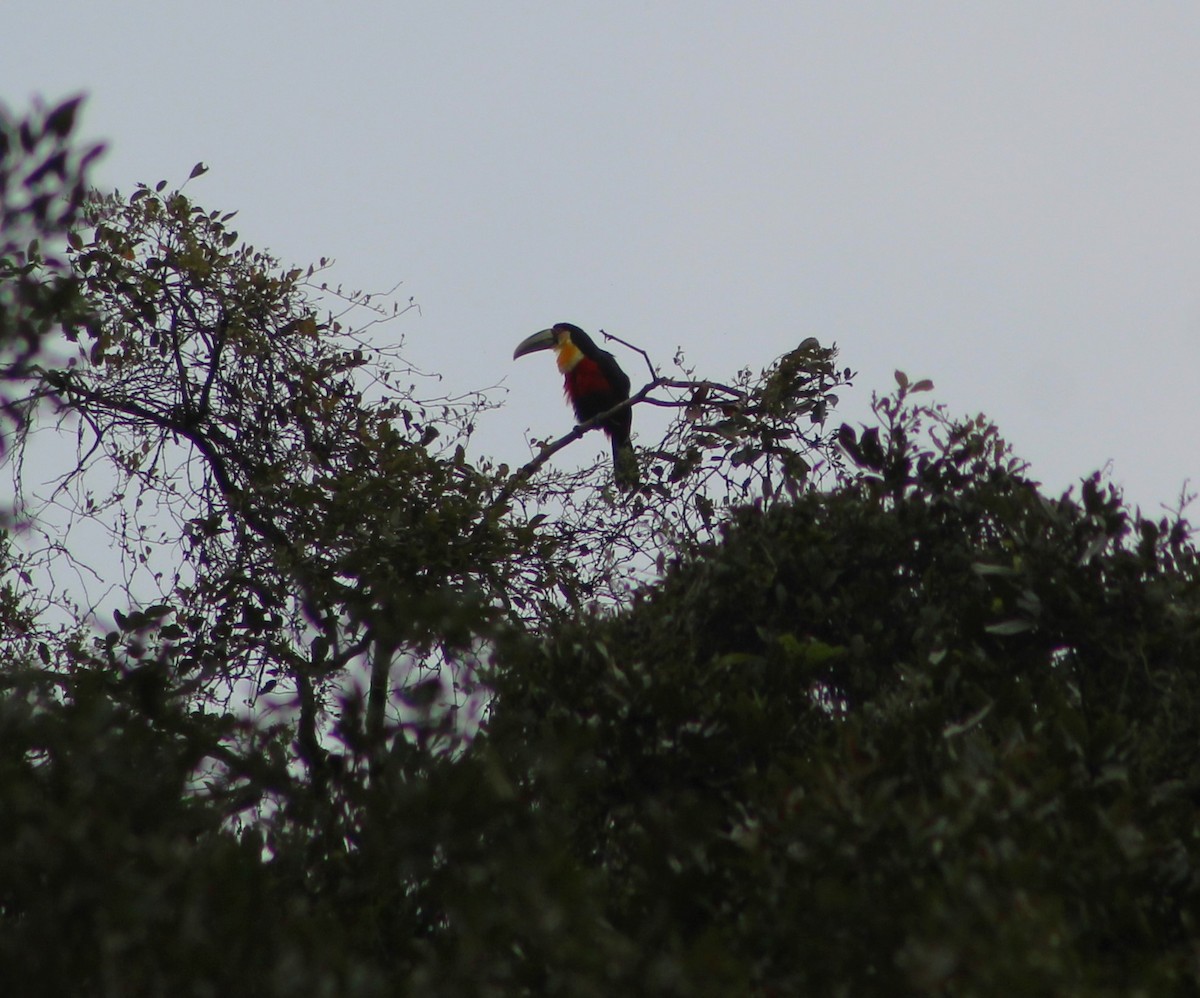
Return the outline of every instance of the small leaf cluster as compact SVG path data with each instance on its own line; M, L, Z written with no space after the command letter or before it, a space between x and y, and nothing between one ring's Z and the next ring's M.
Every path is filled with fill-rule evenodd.
M81 98L76 97L48 109L39 106L21 119L0 110L0 368L5 382L19 381L42 351L47 337L63 320L85 322L87 311L76 281L64 259L65 240L80 215L87 192L86 173L103 148L99 145L81 146L74 134ZM0 397L3 418L13 426L21 426L25 415L5 390ZM0 449L7 443L0 434Z

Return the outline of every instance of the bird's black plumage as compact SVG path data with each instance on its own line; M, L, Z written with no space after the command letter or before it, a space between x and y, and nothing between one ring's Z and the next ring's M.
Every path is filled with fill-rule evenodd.
M601 348L581 328L561 322L556 328L563 327L569 331L571 341L578 347L585 359L591 361L600 375L599 380L587 365L574 368L578 373L573 380L568 372L567 394L580 421L588 420L612 408L629 397L632 382L619 365L613 354ZM632 421L632 410L627 408L602 424L614 441L627 442L630 436Z
M555 352L559 369L564 377L564 389L579 421L586 421L606 412L630 397L631 382L612 354L602 349L579 327L570 323L559 323L528 338L519 345L513 356L518 357L537 350L551 349ZM612 441L615 479L621 488L634 488L638 481L636 456L631 443L632 409L626 408L603 421L601 425Z

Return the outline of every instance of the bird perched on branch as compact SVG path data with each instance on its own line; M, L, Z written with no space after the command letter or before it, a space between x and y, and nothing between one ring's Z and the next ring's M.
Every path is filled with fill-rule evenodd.
M557 365L564 378L564 389L579 421L584 422L609 410L630 397L630 380L620 367L612 354L598 347L582 329L570 323L559 323L528 337L519 344L514 352L514 359L540 350L554 350ZM631 441L632 409L627 408L607 419L601 425L612 441L614 470L614 480L620 489L634 489L639 482L636 457Z

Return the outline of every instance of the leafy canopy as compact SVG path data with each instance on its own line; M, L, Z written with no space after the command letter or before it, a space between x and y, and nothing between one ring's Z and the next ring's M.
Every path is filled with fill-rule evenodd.
M327 284L326 263L293 269L241 242L231 214L205 210L166 183L82 201L92 151L77 144L73 102L2 127L0 334L8 358L10 467L23 531L0 546L0 984L6 992L388 994L1174 993L1195 990L1198 570L1186 521L1142 519L1098 476L1067 496L1046 496L985 420L956 421L918 398L932 386L901 376L869 428L826 427L850 371L811 339L764 369L718 380L654 365L630 405L667 405L676 416L660 440L640 441L643 487L629 498L613 491L607 463L575 472L557 459L590 425L536 448L516 471L472 455L472 431L495 404L485 393L451 399L382 338L410 304ZM69 457L48 488L28 484L50 438ZM97 579L102 596L62 581Z

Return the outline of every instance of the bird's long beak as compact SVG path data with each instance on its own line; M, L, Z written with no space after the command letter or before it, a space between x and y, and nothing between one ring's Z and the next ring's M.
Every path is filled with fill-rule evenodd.
M513 353L513 359L535 352L553 348L555 341L553 328L547 328L531 335L522 341Z

